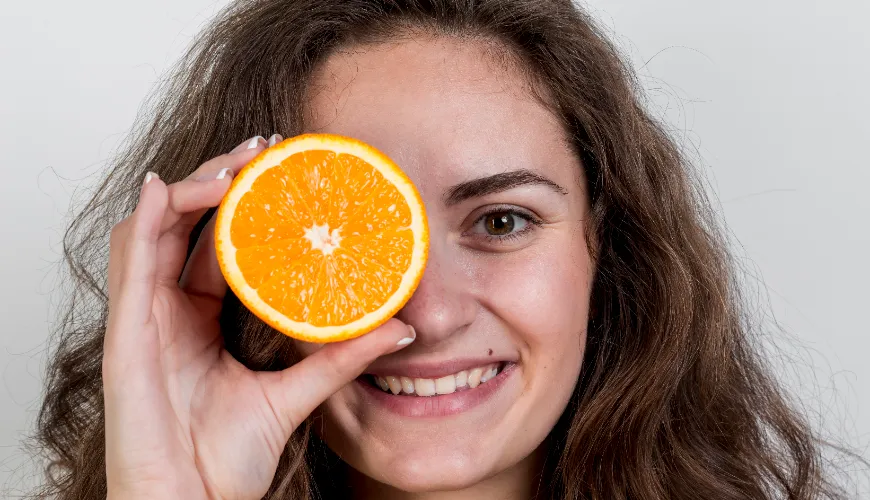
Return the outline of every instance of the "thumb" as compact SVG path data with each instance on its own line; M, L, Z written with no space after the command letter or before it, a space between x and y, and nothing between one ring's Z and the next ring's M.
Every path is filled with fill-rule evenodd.
M260 372L261 382L265 394L278 417L288 439L297 426L323 402L333 394L357 377L378 357L399 350L413 342L416 336L414 328L394 318L371 332L354 339L325 345L319 350L291 367L279 372Z

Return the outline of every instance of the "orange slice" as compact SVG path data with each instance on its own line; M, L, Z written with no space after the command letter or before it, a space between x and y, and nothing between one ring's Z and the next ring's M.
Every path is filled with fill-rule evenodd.
M348 339L367 333L388 320L407 302L422 277L428 254L428 227L422 200L410 180L392 160L372 147L358 140L329 134L308 134L290 138L264 151L242 169L233 182L218 211L215 228L217 259L229 286L247 308L278 331L301 340L323 343Z

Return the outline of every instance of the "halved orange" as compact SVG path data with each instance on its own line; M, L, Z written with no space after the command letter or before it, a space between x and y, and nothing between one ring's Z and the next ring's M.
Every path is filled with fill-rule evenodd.
M217 259L230 288L253 313L283 334L302 340L322 343L349 339L366 333L387 321L408 301L422 277L428 254L428 227L422 200L414 185L393 161L371 146L355 139L329 134L308 134L290 138L262 152L237 174L217 213L215 230Z

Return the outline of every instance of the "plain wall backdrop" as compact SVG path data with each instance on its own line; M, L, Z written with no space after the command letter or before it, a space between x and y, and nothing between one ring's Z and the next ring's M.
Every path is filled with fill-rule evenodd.
M762 341L777 348L771 355L776 370L820 429L870 457L870 329L866 318L870 305L870 160L870 0L588 0L586 5L609 31L637 69L652 106L706 173L711 192L733 238L733 245L758 304L757 314L766 331ZM61 236L74 190L90 187L132 123L142 99L209 18L227 3L223 0L151 0L147 2L36 0L27 2L4 2L0 14L0 278L0 375L0 491L13 495L38 479L18 441L29 432L38 407L48 336L55 319ZM870 487L858 495L870 499Z

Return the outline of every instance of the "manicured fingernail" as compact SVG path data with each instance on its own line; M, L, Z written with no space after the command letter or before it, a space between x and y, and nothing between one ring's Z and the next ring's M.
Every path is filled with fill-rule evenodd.
M268 140L268 147L272 147L273 146L283 139L279 134L273 134Z
M246 147L246 149L252 149L256 148L259 144L259 141L264 140L264 138L260 136L256 136L249 141Z
M151 180L155 178L159 178L158 174L151 172L147 172L145 176L144 183L144 184L148 184Z
M236 153L250 149L256 148L260 141L266 141L259 135L254 137L243 142L237 146L230 152L231 154Z
M408 325L409 332L409 336L402 339L397 342L397 345L400 346L408 345L414 341L416 337L416 332L412 325Z
M224 179L231 170L230 168L222 168L224 169L220 170L216 177L217 180Z

